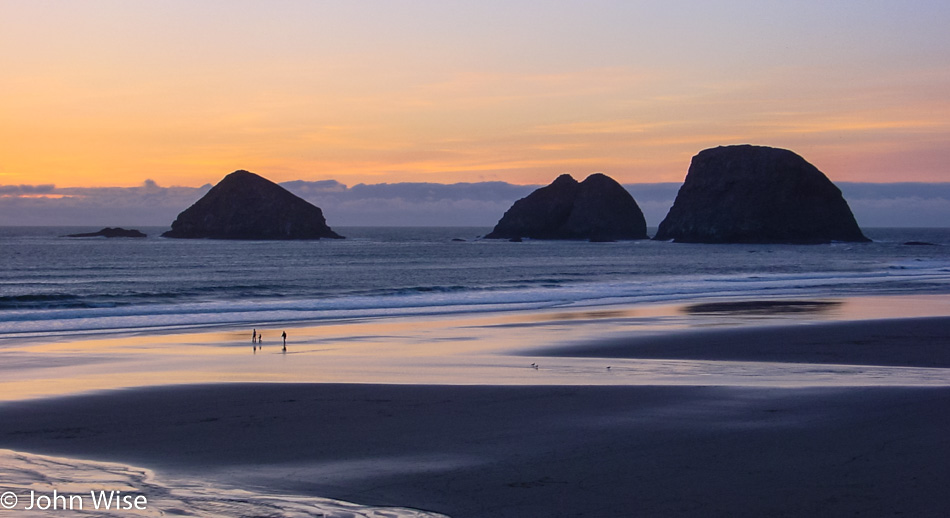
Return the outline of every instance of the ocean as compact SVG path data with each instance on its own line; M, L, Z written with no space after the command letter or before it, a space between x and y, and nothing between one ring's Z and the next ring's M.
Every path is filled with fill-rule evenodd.
M630 385L630 401L681 385L739 397L711 411L728 413L764 398L775 398L768 410L741 419L784 419L790 396L820 390L946 387L946 369L928 365L824 364L826 356L812 353L817 362L626 358L553 353L544 348L590 346L659 333L681 324L707 327L729 325L731 316L701 314L671 318L661 311L628 308L682 304L700 313L731 307L810 311L838 298L950 294L950 229L864 229L873 242L818 245L705 245L647 241L611 242L482 240L488 228L337 228L346 240L272 242L163 239L162 228L142 228L148 239L61 238L96 228L0 227L0 386L7 414L0 453L3 506L33 516L46 516L57 491L96 515L121 516L129 510L95 511L96 495L121 491L125 496L147 498L147 515L397 517L444 516L412 508L364 506L384 498L342 491L351 476L378 488L399 477L443 477L470 469L489 477L495 468L465 465L468 446L486 440L451 442L433 458L427 444L420 451L383 450L367 458L359 437L381 444L413 433L391 432L392 421L410 408L434 427L446 422L441 412L454 411L444 387L460 385L578 387ZM625 414L602 420L628 423L657 417L669 424L704 419L688 397L680 403L658 403L633 420ZM394 406L388 385L435 386L425 405ZM342 391L340 406L319 407L354 412L336 422L329 414L301 412L286 405L325 400L327 391ZM140 415L115 410L134 387L147 387L161 399L133 406ZM216 463L161 465L165 458L189 459L212 443L218 446ZM321 457L313 453L326 440L358 452L356 457ZM211 400L191 401L196 385L209 386L236 383ZM53 421L24 425L9 414L19 408ZM266 330L267 344L247 344L251 328ZM29 409L65 395L60 411ZM505 491L522 488L514 473L497 485ZM277 336L285 323L293 336L285 352ZM259 448L275 457L251 462L244 455ZM264 383L280 396L259 401ZM911 297L886 298L884 312ZM580 417L564 425L571 431L591 420ZM300 384L323 384L304 398ZM147 417L162 426L157 432L137 420ZM290 440L284 432L293 423L303 423ZM792 315L789 323L798 324L817 317ZM556 449L541 442L546 461ZM408 419L416 433L429 426ZM573 396L563 396L557 405L572 405ZM85 415L103 407L105 418ZM492 430L489 437L520 435ZM504 455L525 456L522 446ZM359 503L323 498L335 494ZM396 506L420 504L396 498ZM485 421L506 422L503 413ZM932 309L943 315L945 300ZM126 422L130 433L115 433ZM373 397L351 395L367 389ZM534 396L523 410L533 412ZM548 408L537 422L547 424Z
M259 241L177 240L158 237L165 228L142 228L148 239L65 238L65 234L97 230L87 227L2 227L0 231L0 332L6 338L135 330L156 330L221 325L249 325L373 317L400 316L731 299L747 300L902 294L950 294L950 229L864 228L873 243L835 243L827 245L705 245L647 241L596 243L572 241L528 241L479 240L490 228L340 227L344 240L269 242ZM933 243L919 246L904 244L912 241Z

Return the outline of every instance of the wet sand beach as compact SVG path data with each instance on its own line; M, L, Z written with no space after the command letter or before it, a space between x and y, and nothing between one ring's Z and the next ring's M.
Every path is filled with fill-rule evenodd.
M699 318L685 309L676 315L655 309L589 308L573 312L478 316L462 319L388 320L288 329L288 354L274 340L255 353L242 329L82 339L98 354L79 355L80 342L39 340L3 351L6 360L23 365L56 358L62 365L33 366L33 384L56 378L58 386L44 394L29 393L27 376L2 382L8 401L0 405L0 447L31 453L119 463L152 469L161 480L196 479L212 487L237 488L262 495L306 495L371 505L409 507L460 517L605 516L945 516L950 510L950 370L950 318L932 316L940 305L926 318L881 319L825 318L816 313L758 316L737 326L733 314ZM276 329L264 329L265 336L280 336Z
M522 516L945 516L950 506L945 489L950 481L950 388L766 389L711 387L548 387L242 384L141 389L9 405L4 408L0 436L5 447L64 456L117 461L152 467L162 476L198 478L226 487L327 497L365 504L415 507L458 517Z

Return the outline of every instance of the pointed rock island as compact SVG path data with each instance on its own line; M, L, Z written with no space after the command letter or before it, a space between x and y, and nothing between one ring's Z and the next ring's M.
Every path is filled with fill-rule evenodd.
M172 229L161 236L171 238L196 238L254 240L301 240L327 238L343 239L328 227L321 209L298 197L277 184L251 172L240 170L229 174L193 205L181 213L171 225Z
M867 242L840 190L817 168L792 151L762 146L738 145L707 149L694 156L685 179L666 218L662 221L654 239L693 243L774 243L807 244L828 243L834 241Z
M635 200L619 183L604 174L596 173L579 183L570 174L563 174L548 186L540 188L513 204L486 238L516 240L522 238L605 241L647 239L645 218Z

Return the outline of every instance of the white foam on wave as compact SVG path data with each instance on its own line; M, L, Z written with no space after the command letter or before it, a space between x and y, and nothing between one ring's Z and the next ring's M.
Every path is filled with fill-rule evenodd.
M732 297L829 296L846 292L851 295L893 293L919 289L923 285L950 287L950 269L943 263L915 264L913 268L899 267L863 272L812 272L796 274L741 274L654 276L648 278L513 289L440 291L436 292L345 296L304 299L225 300L168 304L147 304L102 308L34 309L4 311L0 318L0 334L59 334L76 332L180 327L396 316L409 316L615 304L686 302L713 297Z
M256 493L244 490L220 487L193 480L162 481L151 471L126 465L39 455L9 450L0 450L0 504L24 517L45 516L63 511L62 506L55 509L27 509L31 504L31 490L34 495L34 504L51 505L36 497L52 495L54 490L66 498L57 505L72 505L75 512L80 504L83 511L102 517L141 516L192 516L202 518L219 518L241 516L362 518L437 518L445 515L406 508L364 506L332 499L289 495ZM145 496L144 510L112 509L96 509L91 492L98 493L117 491L123 496ZM6 507L16 500L15 507ZM76 494L80 499L69 499Z

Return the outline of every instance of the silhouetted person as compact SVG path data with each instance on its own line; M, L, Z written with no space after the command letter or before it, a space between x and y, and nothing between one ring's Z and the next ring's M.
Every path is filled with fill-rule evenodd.
M252 331L252 343L256 343L257 339L257 335L256 328Z
M285 349L286 347L286 345L287 335L285 331L282 333L283 345Z

